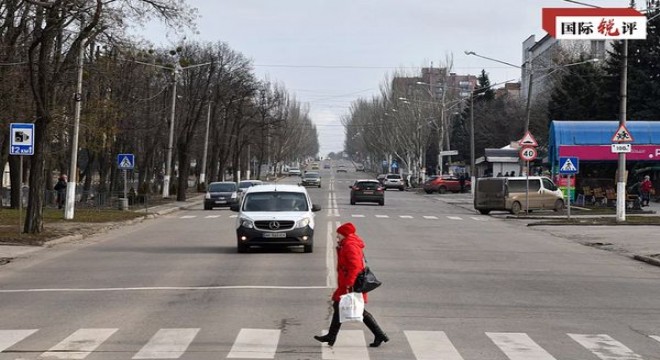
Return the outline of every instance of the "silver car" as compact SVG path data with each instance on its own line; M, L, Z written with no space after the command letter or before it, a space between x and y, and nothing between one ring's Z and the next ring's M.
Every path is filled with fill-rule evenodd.
M395 188L401 190L399 191L404 191L405 189L405 185L401 175L397 174L387 174L385 178L383 180L383 185L385 189L386 190L391 188Z

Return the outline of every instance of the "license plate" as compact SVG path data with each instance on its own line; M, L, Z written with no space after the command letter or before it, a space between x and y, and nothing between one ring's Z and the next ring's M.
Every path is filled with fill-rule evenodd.
M264 233L263 236L265 238L284 238L286 237L286 233Z
M363 192L365 195L369 195L373 194L373 191L365 191Z
M219 200L214 203L218 204L226 204L227 202L223 200Z

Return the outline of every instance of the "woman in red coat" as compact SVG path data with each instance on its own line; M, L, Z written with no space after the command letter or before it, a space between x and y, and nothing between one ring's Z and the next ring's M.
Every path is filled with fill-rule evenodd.
M646 175L643 180L640 187L641 192L642 196L642 206L649 206L650 200L650 194L653 187L651 180L649 175Z
M328 333L323 336L313 336L317 341L329 343L327 345L333 346L341 326L339 319L339 303L341 295L349 293L359 272L363 271L364 265L364 260L363 249L365 246L363 241L356 233L355 226L349 222L338 227L337 232L337 274L338 286L332 295L333 305L333 315ZM389 337L385 333L380 327L372 315L365 309L363 313L363 322L371 331L375 337L374 342L370 343L370 347L378 347L383 342L389 341ZM367 294L363 293L364 302L367 303Z

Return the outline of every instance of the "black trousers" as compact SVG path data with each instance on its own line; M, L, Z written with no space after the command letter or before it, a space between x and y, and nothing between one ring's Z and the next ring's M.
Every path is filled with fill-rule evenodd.
M375 337L381 337L385 336L385 334L376 321L372 314L368 312L365 307L363 314L363 322L369 329L373 333ZM335 301L333 303L333 314L330 326L328 333L331 336L335 337L339 331L341 324L339 320L339 302Z

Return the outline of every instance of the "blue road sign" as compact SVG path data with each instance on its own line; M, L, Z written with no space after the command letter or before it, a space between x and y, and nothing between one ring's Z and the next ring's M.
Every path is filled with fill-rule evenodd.
M119 169L126 170L134 169L135 163L134 154L118 154L117 159L117 164Z
M559 166L559 173L566 175L577 174L579 171L579 157L560 157Z
M34 155L34 124L30 123L10 123L10 155Z

